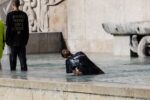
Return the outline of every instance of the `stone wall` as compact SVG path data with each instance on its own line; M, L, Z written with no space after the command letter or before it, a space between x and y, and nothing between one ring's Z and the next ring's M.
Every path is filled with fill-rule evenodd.
M93 52L112 53L113 49L113 45L114 39L110 34L108 34L104 31L102 27L102 23L108 22L117 23L121 23L139 21L146 21L150 19L150 12L149 14L150 5L149 7L150 1L148 0L95 0L30 0L21 0L22 7L20 8L27 12L28 16L29 16L30 26L30 31L33 32L62 32L67 44L69 49L74 52L78 51ZM5 6L5 11L7 7L8 6ZM10 0L6 0L4 1L8 1Z
M26 12L28 16L29 23L30 37L29 42L27 48L27 52L30 53L55 53L60 52L61 46L61 39L60 37L62 32L65 35L67 32L66 10L66 4L65 0L20 0L21 4L20 9ZM10 12L11 4L11 0L2 0L4 1L0 1L0 20L1 18L4 22L5 23L7 13ZM6 47L4 53L6 54L10 53L6 45ZM59 35L57 34L60 33ZM45 34L46 33L48 34Z
M13 88L0 88L0 96L1 100L150 100L146 98L141 98L125 97L114 96L98 95L94 94L78 93L66 92L56 91L40 90L25 89Z
M66 5L64 1L66 0L22 0L22 5L21 9L26 12L29 17L29 20L30 32L61 32L66 33Z
M27 47L27 53L30 54L35 54L50 53L58 53L60 52L62 47L62 43L61 39L62 33L58 32L50 32L48 33L30 33L29 39Z
M67 7L68 5L68 45L71 50L71 51L75 51L82 50L88 52L102 52L111 53L113 50L113 43L114 39L113 36L109 35L105 32L104 31L101 25L101 24L105 22L120 23L130 22L139 21L145 21L150 20L150 14L149 10L150 8L149 3L150 5L150 0L67 0L68 2Z

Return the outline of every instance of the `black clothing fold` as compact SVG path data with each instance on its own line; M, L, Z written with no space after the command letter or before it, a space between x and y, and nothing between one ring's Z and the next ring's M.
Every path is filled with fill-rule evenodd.
M72 69L73 71L76 67L77 68L81 71L83 75L92 75L96 74L94 75L99 74L104 74L104 72L90 60L83 52L77 52L77 53L70 56L66 61L66 73L72 73Z

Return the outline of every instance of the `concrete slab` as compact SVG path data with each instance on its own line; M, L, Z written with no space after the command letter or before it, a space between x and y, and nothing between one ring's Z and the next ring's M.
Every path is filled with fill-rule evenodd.
M102 75L92 75L76 77L71 74L66 74L65 71L65 59L64 59L59 55L61 54L42 54L38 55L29 55L27 56L28 60L27 61L29 69L29 71L25 73L22 73L20 70L19 60L17 66L17 71L15 72L10 72L9 67L9 62L8 58L9 58L7 55L3 56L2 63L2 69L3 69L0 73L0 77L2 78L7 77L11 77L13 76L17 78L17 77L21 79L22 76L26 77L27 79L29 78L33 78L37 79L39 78L46 79L50 79L66 81L73 82L104 82L126 84L134 84L149 85L150 83L150 59L149 57L145 58L136 58L124 57L96 54L88 54L89 58L99 66L106 74Z
M0 73L0 90L2 91L11 92L7 97L16 99L17 97L13 96L16 94L20 97L28 91L31 95L32 100L36 100L32 98L32 96L43 98L39 100L48 100L44 98L51 95L53 99L66 100L74 100L75 98L79 98L75 100L82 100L82 97L86 97L87 100L94 100L94 98L98 98L102 100L149 100L150 98L150 62L150 58L137 58L123 57L107 55L97 54L87 54L91 60L97 64L105 73L104 75L97 75L79 76L75 76L71 74L65 74L65 59L61 58L60 54L43 54L39 55L28 55L28 60L29 72L21 72L19 62L17 66L17 71L13 72L9 71L9 67L8 56L5 55L2 60L3 69ZM6 95L4 93L0 92L0 96ZM10 95L13 93L14 91L14 95ZM38 92L41 95L37 95ZM5 100L10 100L8 99L2 99Z

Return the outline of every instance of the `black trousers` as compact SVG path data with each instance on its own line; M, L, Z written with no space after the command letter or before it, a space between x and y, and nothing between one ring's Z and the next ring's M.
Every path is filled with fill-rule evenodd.
M21 67L21 71L27 71L28 70L26 60L26 47L24 46L11 46L10 49L10 57L9 55L10 61L10 69L11 71L15 71L16 69L17 59L17 55L19 58Z

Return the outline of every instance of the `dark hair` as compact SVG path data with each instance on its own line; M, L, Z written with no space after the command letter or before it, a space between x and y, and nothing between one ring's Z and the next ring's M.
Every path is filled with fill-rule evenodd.
M71 52L67 49L63 49L61 52L61 56L65 58L71 55Z
M12 0L12 3L18 8L20 5L20 0Z

